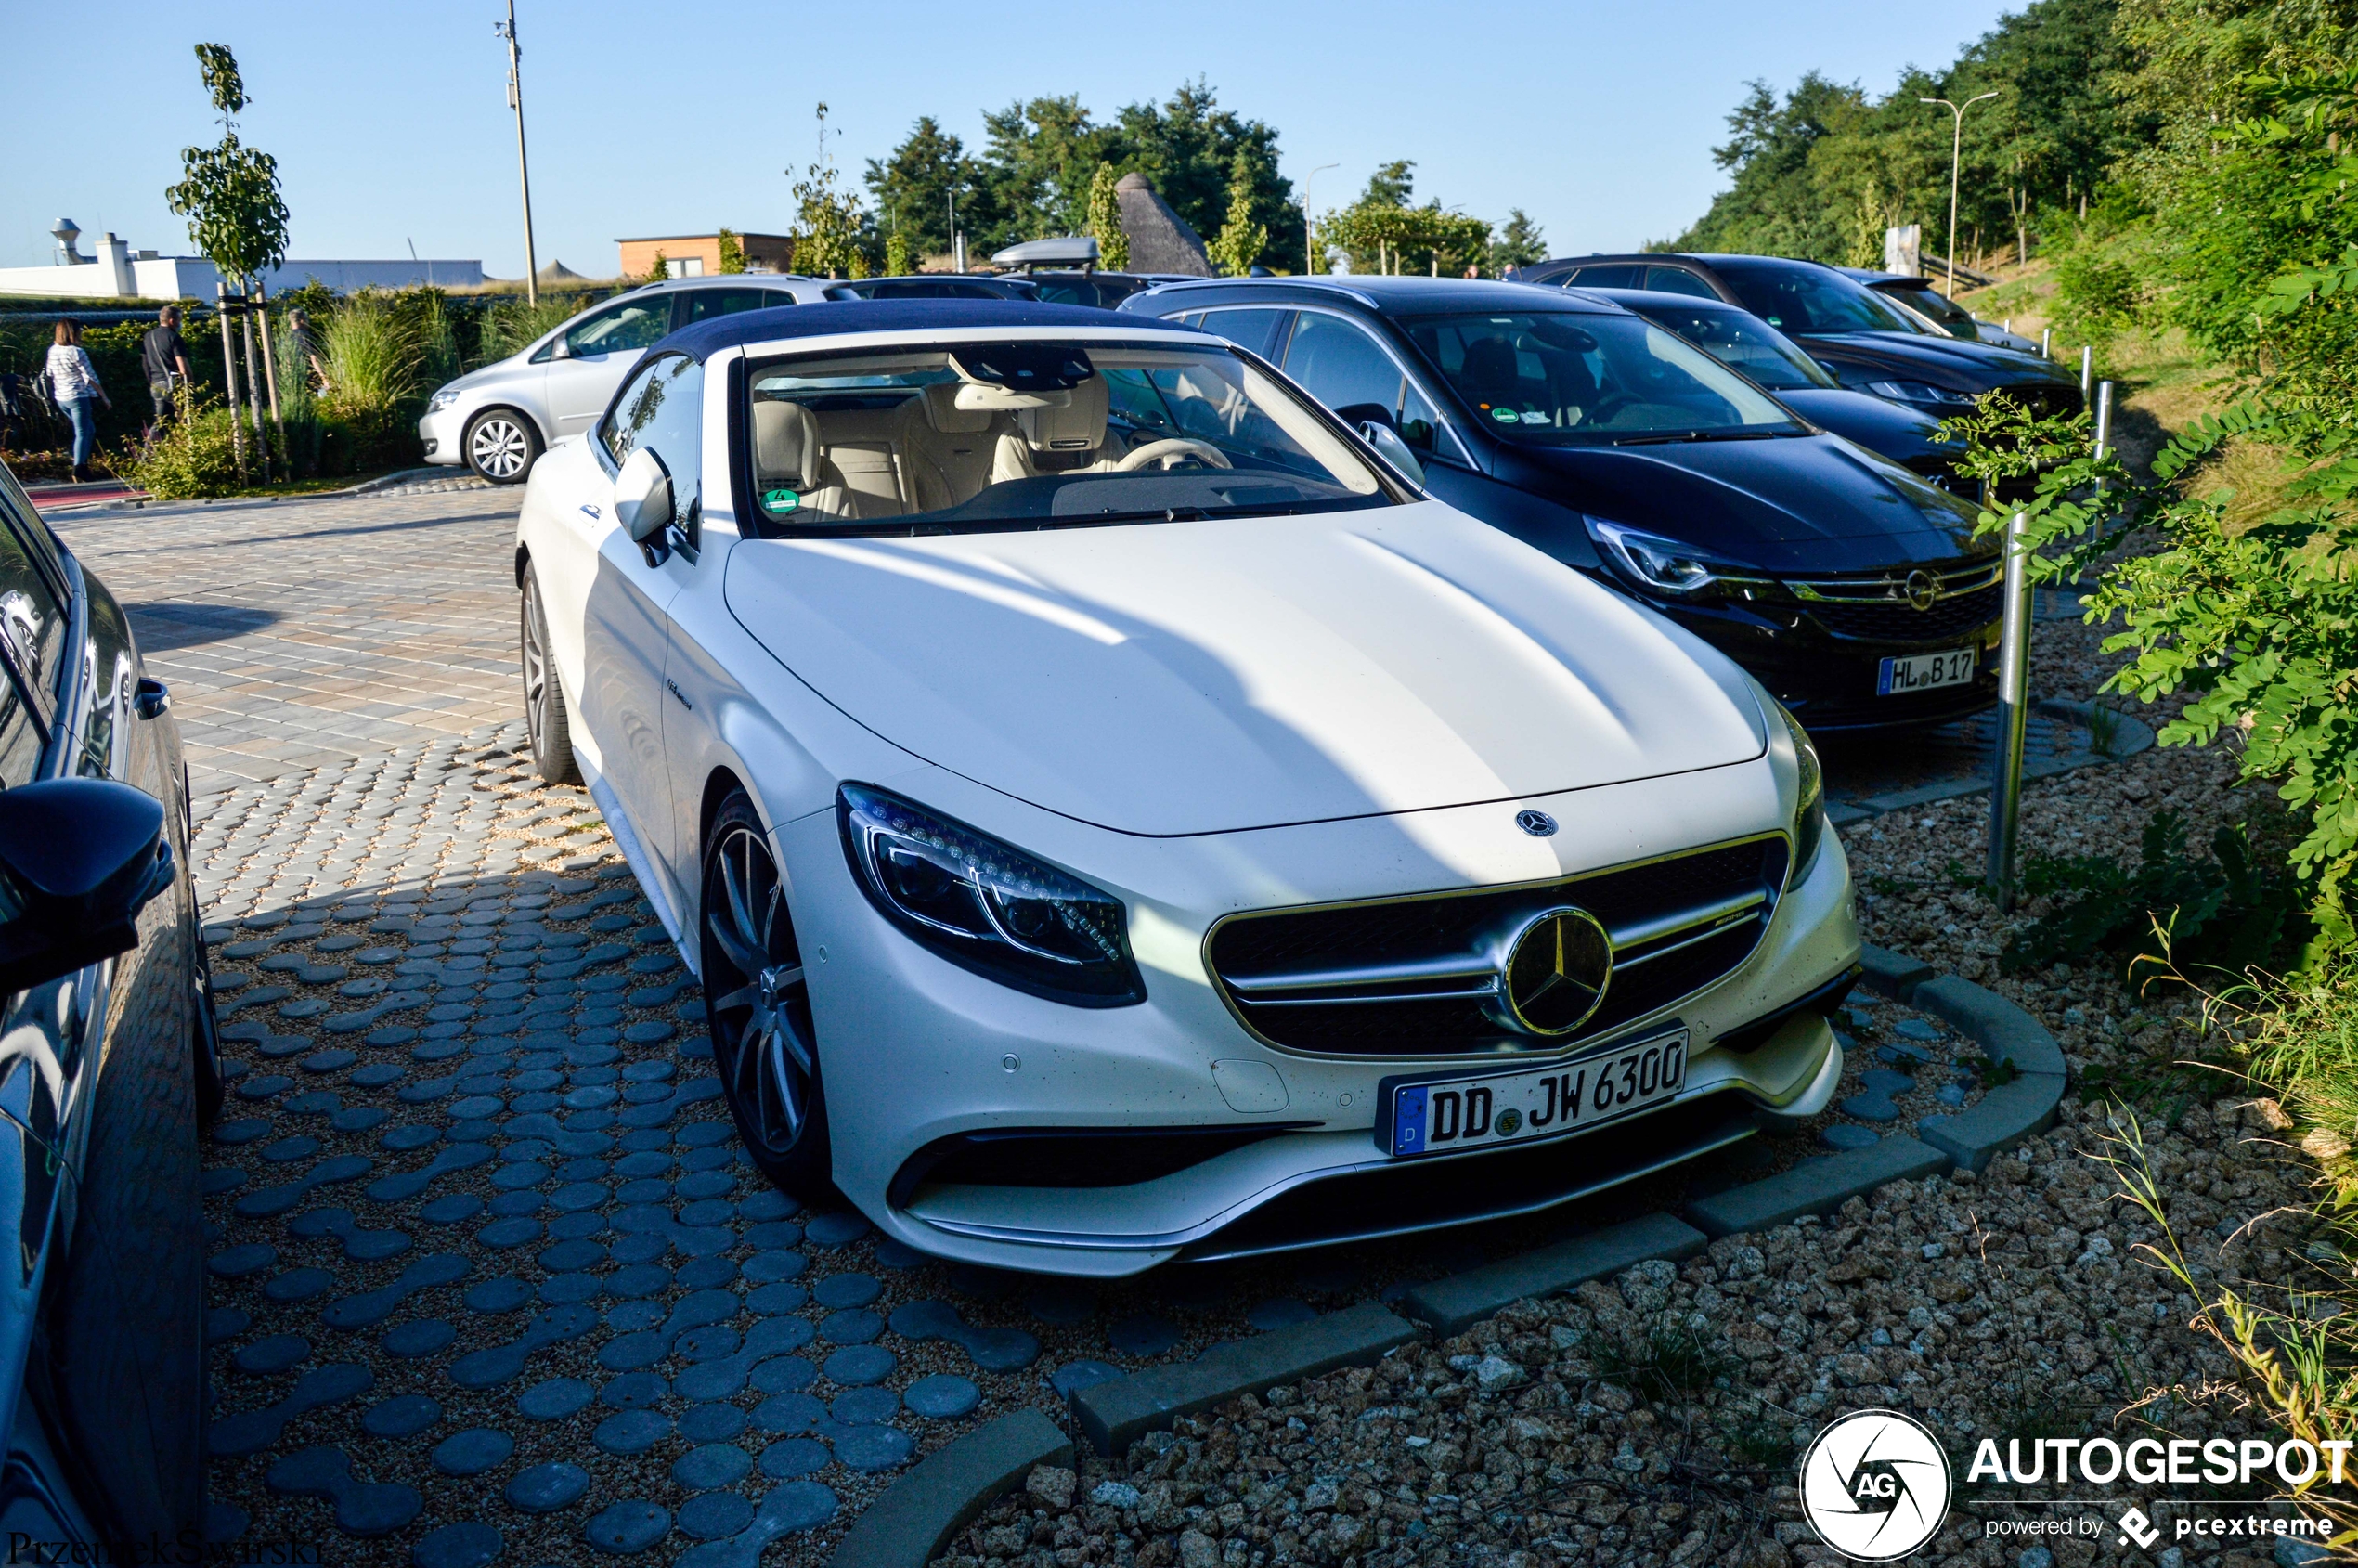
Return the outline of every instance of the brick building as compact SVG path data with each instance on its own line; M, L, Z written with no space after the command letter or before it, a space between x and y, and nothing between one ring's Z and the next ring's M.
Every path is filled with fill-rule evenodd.
M663 253L671 277L716 275L719 270L719 244L718 233L695 235L620 239L619 276L642 278L652 269L656 253ZM746 232L738 235L749 272L789 272L794 245L791 237Z

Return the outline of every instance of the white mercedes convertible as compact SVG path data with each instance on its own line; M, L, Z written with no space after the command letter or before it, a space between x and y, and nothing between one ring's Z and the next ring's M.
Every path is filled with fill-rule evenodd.
M532 473L516 539L525 699L537 764L551 781L584 777L705 994L722 1084L752 1157L786 1190L814 1200L837 1188L883 1231L929 1253L1078 1276L1426 1230L1552 1207L1825 1108L1843 1066L1826 1017L1858 971L1847 861L1825 827L1817 759L1803 731L1754 680L1693 638L1520 542L1423 496L1399 464L1248 353L1201 332L1091 310L993 301L816 305L729 317L678 331L651 350L590 432L555 446Z

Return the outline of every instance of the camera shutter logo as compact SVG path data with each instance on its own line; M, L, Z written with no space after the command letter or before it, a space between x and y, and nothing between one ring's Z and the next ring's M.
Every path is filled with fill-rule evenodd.
M1949 1510L1952 1484L1949 1461L1937 1438L1917 1420L1891 1409L1869 1409L1844 1415L1820 1432L1802 1460L1799 1492L1804 1515L1826 1544L1846 1556L1865 1562L1888 1562L1915 1551L1937 1532Z

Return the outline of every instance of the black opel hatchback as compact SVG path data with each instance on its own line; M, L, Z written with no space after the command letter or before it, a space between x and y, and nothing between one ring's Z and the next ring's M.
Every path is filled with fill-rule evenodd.
M1418 477L1431 495L1633 595L1732 656L1816 731L1944 722L1994 702L2000 564L1994 541L1976 541L1972 510L1898 465L1826 434L1681 338L1600 299L1508 283L1356 276L1327 279L1220 279L1162 286L1130 297L1121 310L1204 327L1272 362Z

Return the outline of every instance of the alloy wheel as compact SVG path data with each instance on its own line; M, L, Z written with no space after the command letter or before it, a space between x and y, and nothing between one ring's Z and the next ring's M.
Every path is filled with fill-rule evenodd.
M516 420L500 414L479 421L469 434L469 461L483 477L501 484L520 475L530 456L530 443L526 433Z
M522 671L528 737L534 757L544 757L549 726L547 706L551 695L545 620L536 580L528 577L525 589L522 649Z
M807 982L786 913L784 889L767 845L758 832L744 823L728 823L708 862L703 902L704 976L718 1063L745 1136L758 1156L778 1161L794 1153L809 1130L817 1092L817 1060Z

